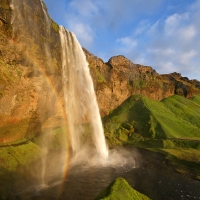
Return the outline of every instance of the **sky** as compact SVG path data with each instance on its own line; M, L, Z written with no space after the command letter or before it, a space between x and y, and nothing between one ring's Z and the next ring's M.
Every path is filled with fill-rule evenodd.
M74 32L81 45L93 54L101 58L106 62L113 56L123 55L134 63L143 65L150 66L161 74L176 72L180 73L185 77L200 80L200 0L43 0L46 4L51 18L60 25L62 25L70 31Z

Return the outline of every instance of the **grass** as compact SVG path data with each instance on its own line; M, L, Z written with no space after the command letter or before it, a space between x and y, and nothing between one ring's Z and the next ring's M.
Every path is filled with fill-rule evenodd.
M56 31L54 32L59 32L59 25L51 19L51 24L52 28Z
M195 95L192 100L192 102L193 102L198 106L200 106L200 93L199 95Z
M177 104L173 102L172 101L170 105L173 110L168 107L165 103L156 101L146 98L145 101L147 106L151 112L152 116L153 116L157 123L157 127L160 126L161 130L165 133L158 133L161 131L159 130L154 133L158 136L154 138L164 138L163 135L167 138L191 138L195 139L200 137L200 132L196 126L196 124L189 123L186 117L183 117L183 113L177 113L172 111L177 110ZM186 99L184 97L178 96L178 101L180 101L185 102L181 104L183 104L187 109L187 106L185 106L187 102L183 101ZM173 96L168 98L168 99L177 98L177 94ZM183 112L187 112L187 110L183 108ZM199 111L198 116L200 119L200 113ZM187 116L188 118L191 116Z
M42 149L37 145L31 142L22 145L16 146L12 146L0 148L0 199L12 199L14 198L12 193L13 193L14 188L18 188L22 189L27 183L27 181L32 180L34 179L36 174L35 172L34 163L40 161L42 154Z
M198 164L200 164L200 150L192 149L163 149L164 152L166 152L171 155L176 157L177 159L182 160L188 161L190 162L194 162Z
M150 199L146 196L133 189L128 183L125 179L121 178L118 178L112 182L109 187L103 190L96 199L97 200L133 200L148 200Z
M28 142L27 144L16 146L12 146L0 148L0 166L11 172L15 172L20 166L27 166L29 165L36 160L40 158L41 152L41 148L37 145L31 142ZM3 171L2 172L0 167L0 175L2 175Z
M118 107L114 110L107 116L103 118L103 121L105 130L105 134L109 144L132 143L137 142L140 137L140 141L145 141L146 143L150 141L155 142L161 140L166 140L162 145L168 146L185 145L194 148L199 145L197 144L194 144L196 139L198 144L199 140L200 142L200 130L199 126L200 112L200 108L197 104L190 100L180 96L175 95L166 99L161 102L150 99L141 95L134 95L126 100ZM194 98L198 102L199 95ZM174 141L175 139L179 140L179 143Z
M66 135L66 127L59 127L55 129L41 134L35 138L27 142L27 138L22 138L18 140L17 140L13 143L7 143L7 146L4 146L0 147L0 166L6 169L11 172L12 172L16 171L19 166L28 166L33 162L40 158L42 155L42 145L43 145L45 141L44 140L50 139L50 147L49 149L53 151L60 150L61 146L62 148L62 143L67 144L68 140L67 142L65 135ZM24 144L18 144L22 142L24 142ZM48 138L45 136L49 136ZM0 174L1 176L1 172L0 170Z
M197 100L198 97L196 95L195 100L192 101L190 100L177 95L175 95L173 96L168 98L161 101L178 117L176 118L180 118L195 126L200 127L199 119L200 115L200 107L197 106L193 101Z
M99 84L104 83L106 83L106 79L105 78L101 72L97 67L90 63L89 62L89 67L93 70L96 77L96 79Z
M177 148L162 149L164 148L149 148L149 150L156 152L158 152L164 154L167 160L173 165L176 170L176 172L186 175L186 174L189 175L195 179L199 179L197 178L200 177L200 167L199 169L200 163L200 151L199 149L185 148L179 148L175 147Z
M42 141L43 143L45 138L47 140L46 136L43 139L44 134L43 134L36 138L31 141L27 141L27 139L22 139L26 142L23 144L18 144L23 140L18 140L13 144L9 146L0 147L0 199L13 199L12 192L15 189L20 191L30 180L34 182L36 180L41 177L37 170L41 168L41 160L44 154L44 151L42 147ZM65 132L65 127L60 127L50 131L48 133L50 137L50 144L49 142L50 147L49 151L59 151L62 143L66 143L63 136Z

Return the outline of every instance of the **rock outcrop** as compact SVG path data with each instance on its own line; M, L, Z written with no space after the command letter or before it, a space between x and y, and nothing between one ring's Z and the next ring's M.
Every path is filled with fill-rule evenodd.
M200 82L196 80L190 80L186 77L182 77L180 73L173 72L175 73L161 75L156 72L152 67L135 64L123 56L115 56L110 58L108 62L104 63L102 59L98 58L90 53L84 49L91 71L93 78L98 100L102 115L105 115L115 108L119 105L130 96L137 94L141 94L155 100L161 100L170 96L177 94L185 97L190 98L196 94L200 94Z

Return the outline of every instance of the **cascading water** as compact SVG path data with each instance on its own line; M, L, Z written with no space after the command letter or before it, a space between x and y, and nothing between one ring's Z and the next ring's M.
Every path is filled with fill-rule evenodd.
M89 70L88 64L84 53L74 34L67 31L64 27L60 26L60 34L62 50L62 62L63 80L64 90L65 104L67 115L70 137L72 149L75 154L80 151L83 145L81 139L84 130L82 125L87 117L92 127L94 143L97 151L102 157L108 157L108 151L104 135L101 119L92 80Z
M49 30L46 31L49 31L50 29L50 21L47 13L44 7L43 1L41 0L40 1L44 15L45 15L45 19Z
M45 17L46 27L46 38L50 38L51 30L50 23L50 19L44 6L44 4L42 0L40 0L40 2L42 9L43 12ZM52 66L52 56L50 50L50 48L47 42L44 42L44 46L46 55L48 68L51 70Z
M42 146L43 151L43 155L41 171L41 183L42 187L45 187L48 182L46 175L47 167L47 158L49 150L49 148L51 144L51 134L45 134L42 139L43 139ZM45 16L46 28L46 38L50 38L50 20L46 11L43 4L42 0L40 0L40 2L44 16ZM51 57L50 48L47 42L44 42L44 47L47 61L47 65L50 70L52 67L52 61Z

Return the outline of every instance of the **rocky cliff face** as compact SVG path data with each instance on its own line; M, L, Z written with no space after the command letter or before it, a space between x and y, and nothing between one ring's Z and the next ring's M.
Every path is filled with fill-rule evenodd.
M11 142L23 138L29 138L36 134L63 124L63 119L65 118L64 109L61 70L61 47L59 35L59 27L49 16L46 8L44 4L41 0L17 0L13 1L9 0L1 0L0 5L0 142ZM142 94L154 99L159 100L177 93L188 98L200 92L200 82L196 80L190 80L177 73L165 75L160 75L150 67L134 64L123 56L117 56L113 57L106 63L101 59L93 55L85 49L84 49L90 68L94 83L98 101L102 115L108 114L111 110L115 108L131 95L136 94Z
M11 142L18 139L31 137L40 132L46 129L60 125L63 118L63 111L61 68L61 60L59 32L59 28L57 24L50 19L46 12L45 5L39 0L26 0L28 1L15 0L13 5L11 1L6 0L2 0L0 4L0 122L0 142Z
M136 94L142 94L146 96L155 100L161 100L170 96L177 94L189 98L195 95L200 93L200 82L196 80L190 80L186 77L182 77L181 74L175 72L170 74L161 75L156 72L152 67L148 66L143 66L138 64L134 64L129 60L123 56L115 56L109 59L108 63L104 63L102 59L98 58L90 53L84 49L90 67L94 82L98 100L102 115L108 114L112 110L122 103L126 99L130 96Z

